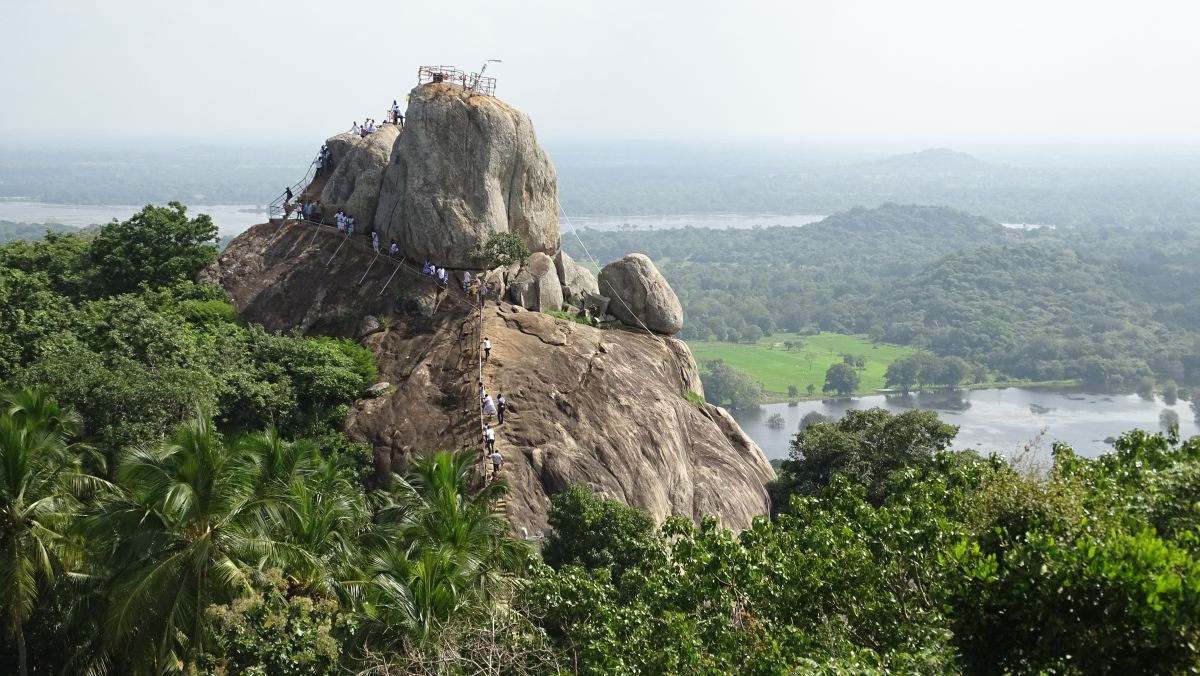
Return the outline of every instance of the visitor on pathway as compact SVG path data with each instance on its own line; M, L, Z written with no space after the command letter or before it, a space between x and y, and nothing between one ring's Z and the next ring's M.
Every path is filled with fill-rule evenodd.
M493 449L489 456L493 467L492 478L493 480L497 478L502 465L502 458L501 454Z
M468 291L469 295L473 298L477 297L478 293L478 279L471 281Z
M398 245L393 238L389 247L389 251L390 255L394 257L399 254L399 249Z
M346 231L347 237L352 237L354 233L355 223L353 216L348 215L346 218Z
M319 152L316 161L316 170L314 174L314 180L320 177L325 167L326 158L324 145Z
M323 209L319 200L317 200L312 207L311 219L314 223L319 224L323 222Z
M490 453L494 452L495 436L495 430L489 425L485 425L484 436L487 451Z
M497 418L498 424L503 424L508 403L501 391L498 395L496 402L497 408Z
M372 231L371 236L373 252L377 254L379 253L379 237L377 231Z
M490 355L491 345L490 340L485 336L482 341L484 354L484 363L488 362Z
M392 124L399 124L400 114L400 110L397 101L393 99L393 102L389 110L391 116L391 120Z
M469 290L471 283L471 273L468 271L464 271L463 276L462 287L465 292Z
M439 281L441 287L445 289L448 284L448 276L446 271L444 267L438 267L436 272L436 276Z
M290 202L290 198L286 198L283 203L282 206L284 213L284 223L288 220L293 210L297 207Z
M290 187L286 187L285 190L285 201L290 201L293 197L293 193Z
M483 408L486 415L490 417L498 415L496 405L490 394L485 394L483 398Z
M303 203L302 212L305 220L311 220L312 216L313 206L312 202Z
M339 233L344 233L346 225L346 217L343 210L339 210L335 215L335 222Z
M357 135L361 135L361 130L357 122L358 121L354 121L350 130L350 132Z
M430 261L426 260L422 267L422 274L430 275L434 274L434 267Z

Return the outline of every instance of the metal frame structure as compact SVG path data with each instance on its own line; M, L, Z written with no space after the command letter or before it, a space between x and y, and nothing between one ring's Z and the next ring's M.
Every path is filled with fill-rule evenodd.
M418 85L437 82L446 82L458 84L473 95L481 95L494 96L496 85L496 79L492 77L486 77L479 73L467 73L453 66L442 65L434 66L420 66L418 70Z

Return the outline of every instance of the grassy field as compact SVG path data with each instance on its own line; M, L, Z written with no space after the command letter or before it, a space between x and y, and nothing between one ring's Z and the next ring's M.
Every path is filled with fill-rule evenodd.
M815 395L820 395L825 373L830 365L841 362L840 354L845 353L865 356L867 367L859 372L860 387L856 394L868 394L886 386L884 375L888 365L897 359L915 353L912 348L886 344L873 347L866 336L829 333L822 333L817 335L776 334L762 339L757 343L731 343L715 341L689 341L688 344L698 364L706 360L721 359L736 368L748 373L762 384L769 400L775 401L787 399L788 385L796 385L802 398L807 396L806 387L811 383L815 388ZM803 347L789 351L784 348L783 342L797 340L803 342Z

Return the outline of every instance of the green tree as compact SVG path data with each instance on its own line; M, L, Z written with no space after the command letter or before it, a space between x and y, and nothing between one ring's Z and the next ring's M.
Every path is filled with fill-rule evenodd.
M838 363L830 366L826 373L825 382L822 392L835 392L841 396L849 396L859 387L859 376L852 367L844 363Z
M942 359L942 368L940 378L940 384L952 389L957 388L970 372L970 366L966 361L959 357L955 356L950 356Z
M377 540L371 547L363 592L363 609L371 637L381 645L397 645L408 639L422 643L436 638L437 627L489 605L494 595L507 592L511 575L527 563L530 552L524 543L510 538L508 522L494 512L496 502L508 489L503 480L492 481L473 495L469 485L477 455L470 450L455 452L444 451L415 460L406 480L396 480L395 503L382 514L383 530L391 536Z
M853 483L865 486L868 501L879 505L887 495L891 473L903 468L929 466L935 452L947 449L957 432L957 427L944 423L931 411L912 410L895 416L880 407L867 410L851 409L837 422L812 422L793 437L788 459L782 463L778 479L769 485L773 508L778 514L790 510L790 495L817 495L838 474Z
M762 386L747 374L734 368L720 359L703 361L704 368L700 374L705 393L705 398L711 403L718 405L728 405L732 408L746 408L756 406L762 401Z
M166 206L147 206L127 220L103 225L89 248L90 259L95 268L97 285L107 294L117 294L132 291L144 283L152 288L172 285L191 277L198 271L215 260L217 253L217 228L207 214L188 219L186 206L178 202L171 202Z
M101 491L108 487L106 482L82 472L79 452L69 448L70 440L78 436L78 418L73 414L60 408L42 392L24 390L0 396L0 504L0 595L4 599L0 616L5 637L15 642L18 655L18 673L28 674L25 628L41 591L45 591L65 573L73 572L79 561L66 531L80 504L77 498L81 492Z
M523 262L529 257L530 252L524 240L518 234L507 232L498 232L493 234L473 251L473 257L479 261L482 267L489 269L504 267Z
M661 544L655 535L655 521L645 512L608 499L601 499L585 486L574 484L552 497L548 520L554 532L543 549L543 558L546 564L558 569L570 564L590 569L605 568L618 581L626 570L649 562L662 561Z
M912 356L900 358L888 365L885 374L885 383L887 387L899 389L906 394L917 384L920 365L919 361Z
M270 525L278 500L262 485L263 468L237 442L225 443L204 416L182 425L169 439L156 446L125 451L115 474L122 492L101 503L96 512L83 523L82 533L104 557L104 568L110 572L103 585L109 605L100 629L107 657L131 673L194 668L204 648L209 623L204 611L211 605L227 604L250 593L253 574L260 564L280 564L283 553L277 550ZM282 473L271 480L271 486L289 482Z
M789 385L787 394L790 399L796 399L798 396L799 390L796 385Z

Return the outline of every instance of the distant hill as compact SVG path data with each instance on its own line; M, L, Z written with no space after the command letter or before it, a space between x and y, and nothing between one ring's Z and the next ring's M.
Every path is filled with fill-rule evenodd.
M969 154L942 148L935 148L912 153L894 155L868 162L849 166L857 170L901 176L922 176L952 174L969 174L988 173L1003 169L1002 167L985 162Z
M47 224L40 224L19 222L0 221L0 243L16 240L32 240L39 239L44 236L47 230L58 232L75 232L80 229L73 226L53 223Z

